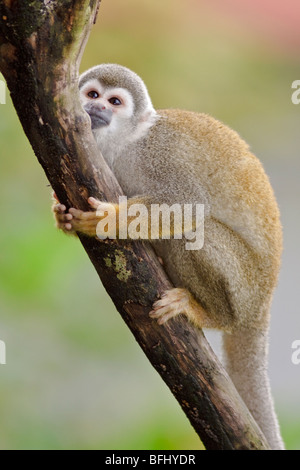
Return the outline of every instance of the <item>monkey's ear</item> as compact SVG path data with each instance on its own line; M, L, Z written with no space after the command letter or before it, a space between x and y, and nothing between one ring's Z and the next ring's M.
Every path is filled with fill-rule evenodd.
M149 121L155 114L155 113L154 109L150 109L152 110L148 110L143 113L140 118L139 121L141 123Z

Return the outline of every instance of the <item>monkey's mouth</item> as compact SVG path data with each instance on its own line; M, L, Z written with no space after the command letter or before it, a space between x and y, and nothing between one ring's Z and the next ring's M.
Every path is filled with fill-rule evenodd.
M97 107L93 106L93 107L87 105L83 107L89 115L91 119L91 125L92 129L96 129L100 127L107 126L110 124L112 117L113 113L112 110L108 109L101 109Z
M92 128L93 129L105 126L107 126L111 123L110 122L108 119L104 119L106 118L100 116L94 115L89 114L91 118Z

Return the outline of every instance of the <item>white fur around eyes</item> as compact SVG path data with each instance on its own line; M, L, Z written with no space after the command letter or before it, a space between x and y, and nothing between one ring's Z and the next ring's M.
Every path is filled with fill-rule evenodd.
M125 115L125 114L129 117L133 116L134 109L134 105L133 100L131 95L127 90L120 88L108 88L110 89L103 90L103 98L107 99L107 100L112 97L116 97L120 99L123 105L124 106L120 107L120 111ZM122 112L126 109L126 113Z
M93 79L91 79L83 85L83 86L80 90L80 98L82 105L83 105L90 101L90 98L87 96L86 95L87 92L93 90L97 91L100 94L102 94L102 87L98 81L99 80Z
M84 105L91 100L87 95L88 92L94 90L100 94L99 100L104 99L102 100L108 101L111 97L116 97L120 99L122 103L122 106L116 108L116 112L121 116L125 117L129 117L133 116L134 109L134 105L132 97L130 93L126 90L122 88L107 88L100 84L98 80L92 79L87 82L80 90L80 97L82 105Z

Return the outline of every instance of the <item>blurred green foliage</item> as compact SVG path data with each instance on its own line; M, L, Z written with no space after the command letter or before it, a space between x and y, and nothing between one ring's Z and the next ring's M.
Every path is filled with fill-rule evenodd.
M8 96L7 105L0 105L0 203L1 207L0 256L0 339L5 341L7 349L7 366L0 366L0 449L199 449L201 444L176 402L140 350L103 289L91 264L76 239L70 239L55 230L50 210L50 188L23 132ZM243 33L242 27L233 32L232 26L207 9L207 2L203 1L203 15L195 2L131 0L127 2L103 0L98 21L89 40L80 70L102 62L117 62L132 68L144 78L156 108L177 107L207 112L231 125L247 140L269 168L286 157L291 164L298 158L299 140L298 121L299 109L290 102L290 83L300 76L298 63L294 57L279 53L260 37ZM287 445L291 448L300 448L299 408L289 420L283 397L278 396L280 416Z

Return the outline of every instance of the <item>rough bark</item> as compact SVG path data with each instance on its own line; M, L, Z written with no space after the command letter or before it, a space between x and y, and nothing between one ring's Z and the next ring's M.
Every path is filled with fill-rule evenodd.
M96 17L100 2L96 0L35 1L17 0L2 0L0 4L0 70L5 78L21 123L37 157L60 200L69 207L87 208L86 197L90 195L114 202L122 192L114 177L98 152L90 128L89 118L80 107L77 87L79 63L84 46ZM171 285L150 246L141 242L132 242L100 241L81 237L81 241L108 292L121 315L150 361L174 394L207 449L267 449L266 441L207 342L202 332L194 330L184 318L172 320L162 327L150 319L148 314L155 299Z

